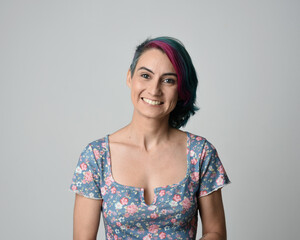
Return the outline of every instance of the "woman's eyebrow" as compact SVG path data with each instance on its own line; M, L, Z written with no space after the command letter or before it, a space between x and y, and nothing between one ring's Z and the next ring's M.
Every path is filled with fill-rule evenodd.
M142 66L142 67L139 68L138 71L141 70L145 70L151 72L153 75L154 73L154 72L147 68Z
M171 75L177 77L177 74L175 73L169 72L171 73L166 73L162 74L162 76Z
M151 70L147 68L142 66L142 67L139 68L138 71L141 70L145 70L151 72L153 74L155 73ZM170 73L166 73L162 74L162 76L171 75L177 77L177 74L172 72L168 72Z

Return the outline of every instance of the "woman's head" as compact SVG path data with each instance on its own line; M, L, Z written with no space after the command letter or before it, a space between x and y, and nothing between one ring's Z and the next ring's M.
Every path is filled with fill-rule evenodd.
M187 122L191 115L194 115L199 108L195 105L196 97L196 91L198 83L196 72L191 59L188 53L182 43L178 40L174 38L168 37L158 37L151 39L147 39L136 48L135 54L130 67L131 76L133 76L135 72L137 63L144 52L152 48L155 48L160 50L166 54L173 66L177 74L178 82L178 100L175 109L170 113L169 122L170 126L177 128L184 126Z

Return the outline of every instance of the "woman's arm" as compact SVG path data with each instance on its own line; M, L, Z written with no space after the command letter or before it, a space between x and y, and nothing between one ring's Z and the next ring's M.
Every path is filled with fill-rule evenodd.
M205 196L198 198L198 203L200 215L202 223L202 232L203 236L202 236L201 240L226 240L226 228L225 217L222 199L221 189L220 189Z
M102 202L102 200L99 200L87 198L76 193L75 202L73 220L73 240L96 240L99 225Z

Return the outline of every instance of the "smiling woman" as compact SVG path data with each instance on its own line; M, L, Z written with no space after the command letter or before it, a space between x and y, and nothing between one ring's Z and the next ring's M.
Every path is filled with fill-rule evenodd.
M198 210L202 221L203 239L226 239L226 225L221 193L221 188L230 182L214 146L204 137L187 132L179 130L198 109L195 104L197 83L197 76L190 57L182 44L178 40L168 37L162 37L153 39L148 39L138 46L127 74L126 82L131 91L131 98L134 108L131 123L111 134L89 143L81 153L70 188L76 195L74 213L74 239L96 239L101 212L103 213L106 235L106 239L195 239L197 230Z
M196 93L198 82L196 72L191 59L188 53L181 42L176 39L168 37L157 37L159 38L149 39L145 40L144 42L137 47L134 57L130 66L130 72L133 77L137 65L141 57L147 50L152 49L158 49L167 56L172 65L174 72L171 72L171 75L176 76L177 82L177 86L178 94L179 98L175 109L170 113L169 123L172 127L177 128L184 126L187 122L190 116L195 114L195 113L199 108L195 105L196 97Z

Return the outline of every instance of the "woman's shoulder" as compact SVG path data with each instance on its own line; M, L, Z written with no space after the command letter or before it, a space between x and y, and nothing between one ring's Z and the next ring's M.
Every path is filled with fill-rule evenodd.
M196 143L204 142L208 140L207 139L201 135L189 132L190 131L185 131L185 132L188 136L190 140Z
M189 135L190 139L192 139L198 141L202 141L207 139L201 135L200 135L193 133L192 133L188 131L184 131Z
M193 133L186 131L185 131L189 136L191 143L191 145L195 145L200 146L203 148L204 147L206 149L215 149L214 145L205 137L201 135Z
M96 149L100 151L102 150L106 150L108 147L107 138L108 134L106 135L101 137L95 140L88 142L88 144L86 144L86 148L91 148L92 150Z

